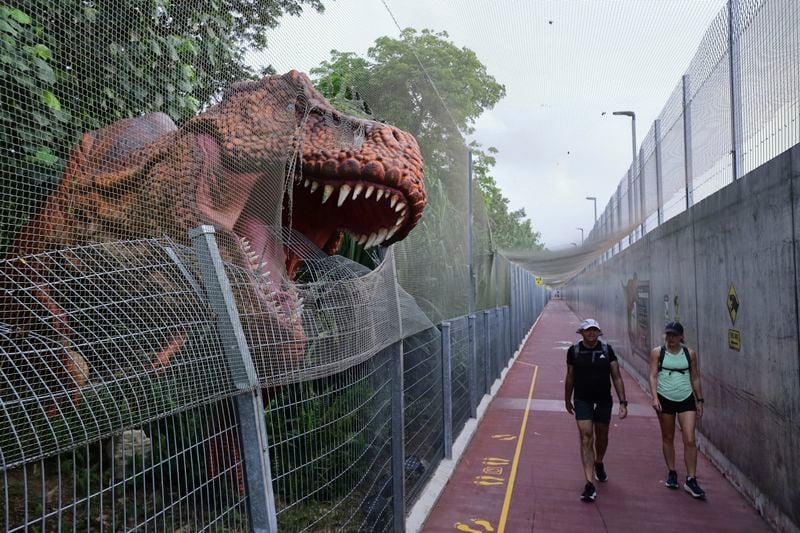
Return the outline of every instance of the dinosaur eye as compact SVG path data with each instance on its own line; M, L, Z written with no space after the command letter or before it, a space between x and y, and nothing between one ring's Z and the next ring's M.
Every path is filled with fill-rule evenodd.
M286 106L286 110L293 113L295 110L295 105L294 103L290 103Z

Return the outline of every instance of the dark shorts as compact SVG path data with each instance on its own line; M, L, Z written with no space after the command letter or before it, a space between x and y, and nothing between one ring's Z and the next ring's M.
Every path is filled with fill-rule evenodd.
M694 395L692 395L681 401L677 402L666 398L659 394L658 397L662 409L662 413L670 415L675 415L679 413L690 411L696 411L696 405Z
M603 423L608 424L611 419L611 412L613 403L611 399L600 402L593 402L582 400L576 398L574 401L575 420L591 420L597 423Z

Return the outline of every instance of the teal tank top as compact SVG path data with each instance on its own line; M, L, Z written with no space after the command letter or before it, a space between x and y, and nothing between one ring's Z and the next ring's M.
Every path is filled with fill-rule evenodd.
M685 369L687 366L687 361L682 348L676 353L672 353L667 349L662 366L662 371L658 373L657 389L657 393L670 400L677 402L687 399L693 392L691 384L691 374L689 370L683 372L669 371L676 369Z

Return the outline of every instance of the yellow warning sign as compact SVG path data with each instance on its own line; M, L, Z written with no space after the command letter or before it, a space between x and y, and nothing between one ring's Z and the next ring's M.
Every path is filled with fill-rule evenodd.
M736 319L740 305L734 284L731 282L728 293L727 306L732 323L734 326Z
M738 351L740 351L741 344L740 331L733 329L729 329L728 332L729 348Z
M537 286L541 286L543 284L543 280L542 277L538 276L536 276L535 279L535 283Z

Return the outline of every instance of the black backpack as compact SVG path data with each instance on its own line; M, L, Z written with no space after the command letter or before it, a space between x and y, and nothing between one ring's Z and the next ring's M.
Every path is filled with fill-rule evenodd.
M682 350L686 358L687 364L687 368L677 369L667 369L668 371L673 372L678 372L683 374L691 369L691 360L689 351L686 346L682 346ZM663 344L660 349L660 353L658 363L658 372L662 372L663 363L666 353L666 348Z
M609 353L608 345L605 342L598 340L602 352L604 356L608 359ZM580 342L573 345L573 356L577 357L579 353ZM594 349L590 351L594 354L598 353L598 350ZM593 363L594 361L594 355L593 357ZM589 349L586 350L589 351Z

